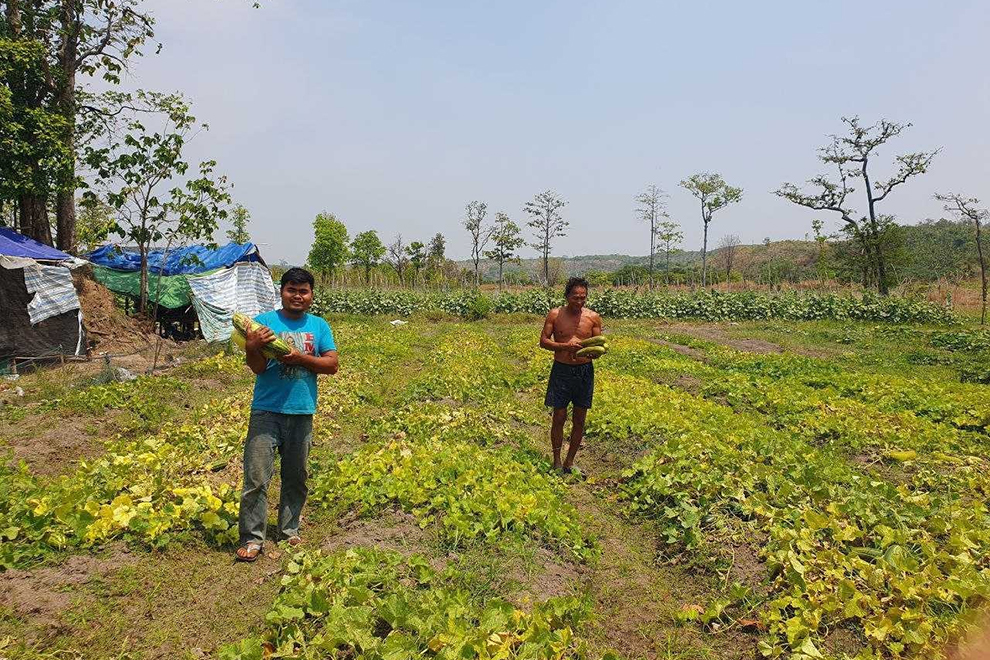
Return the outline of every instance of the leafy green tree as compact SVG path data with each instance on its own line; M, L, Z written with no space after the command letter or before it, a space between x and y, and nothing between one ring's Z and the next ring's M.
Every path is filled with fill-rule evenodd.
M785 183L776 191L777 195L796 204L816 210L825 210L839 213L845 224L845 232L860 244L860 250L865 260L864 287L874 282L879 294L887 295L893 276L884 246L894 241L897 234L893 216L881 214L877 207L896 187L905 183L911 178L927 172L937 151L911 153L895 157L899 170L889 179L872 182L869 169L872 158L882 146L902 133L910 124L900 124L883 119L871 126L861 126L858 117L842 118L849 133L844 136L832 136L829 144L819 150L819 159L828 166L836 169L837 181L821 174L808 182L818 190L811 194L802 193L795 184ZM848 197L856 190L849 184L856 179L862 179L868 214L858 216Z
M94 197L87 198L83 197L77 201L78 214L77 223L77 245L85 252L95 249L106 242L109 236L114 230L116 223L113 207L102 200Z
M660 222L657 225L656 237L662 247L665 257L665 285L669 287L670 281L670 256L680 250L678 246L683 242L683 233L680 228L679 224L668 219Z
M371 270L379 265L387 250L374 229L357 234L350 245L351 263L364 270L366 284L370 283Z
M190 164L183 159L182 151L191 132L205 128L190 113L190 106L181 96L141 92L145 101L164 117L158 130L150 129L136 117L127 122L128 132L120 142L115 141L98 147L87 146L86 162L97 174L96 190L104 190L106 202L115 210L114 232L137 245L141 258L140 311L146 311L148 294L148 253L151 245L164 242L167 249L178 242L211 238L220 221L227 217L226 205L231 201L226 176L215 176L216 161L202 161L195 175L189 176ZM98 197L94 189L84 193L86 198ZM182 186L174 182L181 177L187 177Z
M78 127L81 114L94 108L80 103L79 76L98 77L111 84L120 83L120 74L145 41L153 35L153 18L141 10L141 0L6 0L0 27L0 50L28 48L32 54L30 58L17 58L3 74L17 117L31 119L21 125L23 137L42 134L45 139L39 148L18 149L10 153L24 166L31 185L21 187L18 193L21 226L50 241L50 232L47 228L49 207L55 208L57 244L62 250L75 251L76 214L74 193L76 186L75 157L80 138Z
M349 257L348 245L349 241L349 235L346 226L331 213L324 211L316 216L313 223L314 233L314 240L308 258L308 263L325 280L345 265Z
M664 208L664 201L665 193L657 185L649 185L645 191L637 196L635 200L639 205L637 212L641 219L649 224L650 238L649 273L649 286L652 291L654 287L654 272L659 224L663 218L669 217Z
M707 242L709 225L715 212L719 211L730 204L739 202L742 197L742 189L730 186L716 173L703 172L693 175L687 179L681 181L680 185L698 199L700 203L703 223L702 274L702 287L707 286Z
M541 254L542 276L544 286L550 287L550 255L553 242L556 238L566 236L566 229L570 224L562 218L561 209L568 203L554 192L549 190L536 195L533 200L526 202L523 210L533 218L526 225L534 230L535 242L529 244Z
M986 317L988 286L987 263L982 238L982 223L990 219L990 211L979 206L980 202L978 198L968 198L960 194L950 193L948 194L936 194L935 198L943 202L945 210L956 215L959 219L973 224L975 235L975 240L981 277L981 325L986 324Z
M232 242L239 244L247 244L250 240L250 236L247 230L247 226L251 217L249 211L241 204L237 204L232 211L230 216L232 228L226 232L226 237Z
M431 266L436 265L440 267L445 259L445 254L446 240L442 233L437 232L430 240L427 246L427 259Z
M516 253L517 249L525 244L525 240L521 236L521 229L504 213L498 212L496 216L496 220L492 234L493 248L483 254L498 264L498 279L500 291L503 287L504 283L503 271L505 262L519 262L519 258Z
M493 226L485 226L484 222L487 212L487 204L476 200L467 204L465 208L465 218L462 223L471 236L471 257L474 268L474 282L476 288L480 283L479 266L484 249L491 238L494 230Z
M426 245L419 241L412 241L406 248L406 253L409 263L413 269L413 286L417 285L422 268L426 265L427 257Z
M50 65L45 56L44 44L34 38L24 35L19 23L10 17L12 13L20 17L17 7L7 6L6 20L0 17L0 203L13 209L12 226L29 237L49 245L54 245L49 217L49 199L54 198L57 191L73 185L74 152L66 146L62 136L67 129L64 117L51 107L50 94L46 95L46 72Z

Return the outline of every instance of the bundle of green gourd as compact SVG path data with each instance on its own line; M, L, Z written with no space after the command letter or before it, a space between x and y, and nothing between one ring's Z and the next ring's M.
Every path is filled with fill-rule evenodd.
M257 330L264 326L245 315L240 313L234 313L232 318L233 328L231 338L241 349L245 349L246 335L248 329L252 329ZM262 346L261 352L267 359L274 359L291 353L292 349L290 345L280 337L276 336L274 340Z
M593 359L600 357L608 352L608 342L604 335L599 335L585 339L581 341L583 348L575 352L575 357L587 357Z

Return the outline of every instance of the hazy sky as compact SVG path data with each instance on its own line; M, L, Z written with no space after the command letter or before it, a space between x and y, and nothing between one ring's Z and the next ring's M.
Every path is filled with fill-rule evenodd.
M806 236L815 215L770 194L784 181L801 182L822 171L815 150L841 128L840 116L858 114L869 124L881 117L915 124L883 152L878 177L889 176L895 154L941 147L931 172L894 191L884 209L908 224L941 213L931 193L952 190L990 199L990 4L984 0L868 2L553 2L265 0L263 9L251 9L249 0L150 0L163 49L138 61L126 84L186 94L210 129L191 144L191 158L215 158L234 183L234 197L252 212L250 232L269 260L304 261L312 238L312 217L322 209L335 213L352 232L375 228L386 243L399 231L407 241L445 233L450 257L468 256L468 236L460 225L465 203L476 198L524 223L523 204L537 192L552 188L567 200L568 233L554 248L556 254L648 253L647 228L635 218L633 197L651 182L668 190L670 215L684 226L686 248L700 248L701 224L696 201L676 184L692 172L712 170L744 189L744 201L715 215L711 242L730 232L747 242ZM837 217L821 213L829 228L839 228Z

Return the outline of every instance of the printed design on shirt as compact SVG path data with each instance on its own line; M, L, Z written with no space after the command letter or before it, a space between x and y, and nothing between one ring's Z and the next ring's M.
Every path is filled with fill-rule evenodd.
M305 354L316 355L315 344L315 338L312 332L290 332L284 331L279 333L280 338L300 352ZM280 370L280 379L285 380L294 380L306 378L309 373L308 370L301 366L282 364Z

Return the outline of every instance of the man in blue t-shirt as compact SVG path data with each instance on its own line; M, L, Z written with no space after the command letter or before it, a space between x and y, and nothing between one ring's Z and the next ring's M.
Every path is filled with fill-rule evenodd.
M313 301L314 278L307 270L292 267L281 277L281 295L282 309L257 315L254 319L264 327L245 333L246 363L256 375L256 380L244 456L244 482L240 504L239 524L240 544L235 556L242 561L254 561L262 551L267 521L267 489L274 472L274 457L277 450L281 458L281 489L278 516L278 534L292 545L301 543L299 532L300 515L307 496L307 461L312 439L312 424L317 402L317 374L335 374L338 369L338 358L331 328L324 319L307 313ZM276 360L268 360L261 352L265 344L275 340L277 335L293 347L291 353Z

